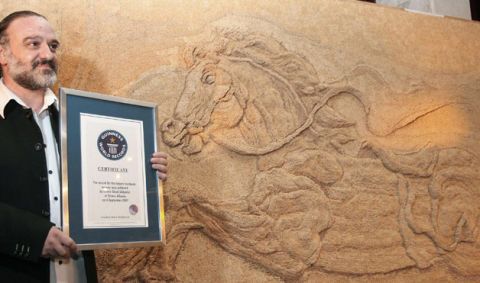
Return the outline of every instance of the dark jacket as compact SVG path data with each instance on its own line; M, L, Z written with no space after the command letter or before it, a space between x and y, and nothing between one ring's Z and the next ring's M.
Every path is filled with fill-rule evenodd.
M49 260L40 257L44 242L50 229L54 224L49 221L49 188L43 139L39 128L34 119L30 109L24 109L12 99L5 107L3 120L0 116L0 278L13 282L49 282ZM84 252L88 282L97 282L93 252ZM52 105L49 109L53 128L58 142L58 112Z

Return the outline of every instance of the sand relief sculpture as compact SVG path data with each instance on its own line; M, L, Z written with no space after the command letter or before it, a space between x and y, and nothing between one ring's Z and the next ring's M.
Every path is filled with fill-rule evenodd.
M131 251L113 256L115 264L123 267L104 274L104 279L122 278L174 280L176 259L190 231L200 231L229 253L259 265L265 270L285 280L301 278L309 270L356 274L385 273L410 267L424 269L442 260L461 273L463 264L471 267L468 275L480 275L480 269L476 267L474 254L479 251L480 198L478 160L474 154L463 148L442 148L426 145L407 152L401 152L387 146L390 134L456 101L440 101L411 113L406 109L402 118L381 136L369 128L369 92L351 81L367 79L376 82L375 90L394 92L378 72L367 65L358 65L342 79L331 83L323 81L306 58L288 49L273 37L254 32L241 32L229 29L216 29L214 39L185 48L183 58L189 69L172 117L162 122L160 135L175 161L185 164L199 162L196 156L227 155L254 162L256 174L246 177L240 198L222 198L222 187L207 188L199 180L188 180L177 187L171 183L168 212L171 216L168 244L165 248L152 248ZM429 93L437 90L425 86L414 91ZM226 178L219 173L212 178Z

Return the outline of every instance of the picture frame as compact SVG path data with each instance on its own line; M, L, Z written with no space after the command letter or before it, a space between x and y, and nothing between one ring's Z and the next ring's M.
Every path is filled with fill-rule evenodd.
M163 187L150 163L151 154L157 151L156 104L147 102L66 88L60 88L60 112L62 191L62 230L76 242L79 250L86 250L106 248L126 248L159 245L165 244L165 221L163 197Z

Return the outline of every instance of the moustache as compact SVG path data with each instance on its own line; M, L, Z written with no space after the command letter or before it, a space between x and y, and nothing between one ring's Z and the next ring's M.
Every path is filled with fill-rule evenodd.
M40 65L45 65L45 64L49 66L54 72L57 72L57 68L58 68L56 61L52 59L53 60L48 60L46 59L42 60L37 60L32 63L32 71Z

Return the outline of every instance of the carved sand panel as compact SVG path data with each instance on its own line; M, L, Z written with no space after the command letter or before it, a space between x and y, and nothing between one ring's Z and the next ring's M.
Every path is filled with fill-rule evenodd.
M128 4L81 2L83 8L77 12L67 9L61 18L56 18L63 38L75 37L67 34L75 29L84 40L77 45L66 43L62 75L66 86L157 102L159 106L159 147L170 154L169 179L165 184L168 244L164 247L123 250L104 250L96 252L99 275L103 282L314 282L428 281L480 281L480 161L479 132L480 56L475 52L480 46L480 24L408 14L402 11L353 1L328 1L258 2L259 1L145 2L142 8ZM81 20L73 23L64 19L74 15Z
M202 233L230 254L242 258L284 281L306 279L305 275L311 272L359 275L395 273L401 269L428 270L440 264L464 276L478 276L477 262L480 212L478 159L475 151L461 146L442 146L410 129L420 120L444 113L449 116L448 108L463 108L464 101L458 95L458 89L438 89L423 82L405 90L395 89L378 70L366 63L357 65L337 79L329 81L320 75L307 56L288 44L289 36L281 33L273 37L268 31L277 28L263 21L242 17L227 17L216 22L180 51L185 66L181 90L171 114L163 119L160 129L162 140L181 174L170 179L169 194L171 222L168 246L156 256L156 261L144 263L135 271L143 279L171 279L161 273L168 269L172 270L171 278L183 279L175 272L178 258L187 246L188 238L193 231ZM152 73L129 87L129 96L141 96L147 94L143 89L154 86L161 73ZM380 101L395 104L390 110L395 111L387 121L370 122ZM423 100L420 106L402 100L410 98L418 103L417 97ZM327 61L330 51L319 50ZM408 142L409 134L419 140ZM139 251L132 251L131 257L138 256ZM135 276L131 269L125 276ZM315 280L312 274L307 280Z

